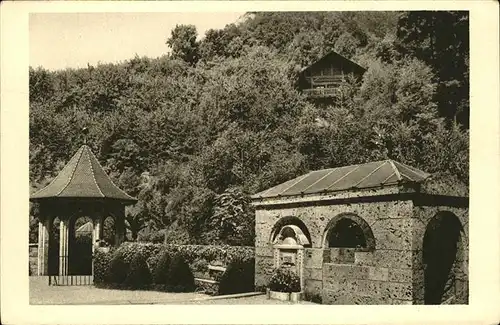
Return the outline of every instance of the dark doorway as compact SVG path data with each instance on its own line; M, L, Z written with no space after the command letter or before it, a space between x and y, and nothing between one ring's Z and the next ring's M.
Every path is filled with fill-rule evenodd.
M70 244L69 275L92 275L92 241L93 221L88 217L79 217L72 225L73 229L69 229L74 235Z
M457 217L450 212L440 212L429 221L424 235L423 246L423 260L425 268L424 277L424 304L441 304L445 296L454 290L455 284L454 264L457 260L457 255L459 253L459 242L461 238L462 225Z

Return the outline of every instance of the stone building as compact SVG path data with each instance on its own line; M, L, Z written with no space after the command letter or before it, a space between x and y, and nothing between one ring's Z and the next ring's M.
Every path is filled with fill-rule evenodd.
M325 304L468 304L468 192L465 186L461 188L453 182L447 183L413 167L391 160L387 160L311 172L252 196L253 204L256 210L256 241L255 286L262 287L267 285L273 269L285 263L294 266L301 278L303 292L306 297L320 299Z

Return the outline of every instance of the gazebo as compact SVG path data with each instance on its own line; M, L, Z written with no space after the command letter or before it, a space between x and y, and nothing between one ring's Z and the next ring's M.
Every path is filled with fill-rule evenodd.
M138 201L126 193L114 184L105 172L88 145L83 144L59 173L47 186L31 195L30 201L39 204L38 271L38 275L49 275L49 254L52 249L53 238L51 229L56 218L60 219L59 232L59 275L69 275L69 263L71 258L79 258L72 256L72 244L75 238L75 221L81 217L89 217L92 221L92 241L93 247L103 238L103 224L106 217L113 217L115 226L115 245L119 246L125 239L125 207Z

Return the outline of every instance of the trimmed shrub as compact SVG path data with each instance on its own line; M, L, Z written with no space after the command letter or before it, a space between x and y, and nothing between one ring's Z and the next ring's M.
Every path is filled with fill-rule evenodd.
M169 283L167 283L169 268L171 263L171 259L170 254L166 251L164 251L156 264L153 275L153 281L155 284L162 285L166 285Z
M254 259L243 260L238 258L231 262L222 276L219 283L218 295L224 295L248 292L253 292L255 288L254 287L254 276L255 272Z
M94 253L94 282L96 285L101 284L110 283L110 267L113 256L112 252L107 252L97 249Z
M125 282L123 273L128 274L128 265L130 265L136 253L140 252L146 261L155 284L154 288L158 290L171 290L167 286L168 275L170 267L169 262L164 260L162 268L165 276L156 275L159 269L160 261L166 253L172 261L173 256L177 255L181 256L188 265L192 274L196 273L198 277L204 278L209 277L207 267L208 264L218 264L222 266L229 266L233 260L250 261L254 261L254 247L230 246L177 245L165 245L148 243L126 242L118 248L111 248L109 252L102 250L97 250L94 255L94 283L100 287L121 287ZM219 291L216 286L214 286L215 291L209 290L215 294ZM111 263L115 257L122 260L115 260ZM111 272L111 265L115 269ZM164 277L164 281L159 278ZM115 256L122 256L119 258Z
M125 283L129 272L129 264L125 260L123 254L119 252L115 252L110 262L109 271L109 282L113 284L121 285Z
M151 273L145 258L139 250L134 256L130 264L129 271L127 275L126 281L126 285L130 288L136 289L140 289L147 288L151 284L152 280Z
M194 277L192 272L188 264L184 258L181 254L176 254L172 259L170 266L168 271L167 280L169 291L178 292L187 292L194 291L195 286L194 281Z

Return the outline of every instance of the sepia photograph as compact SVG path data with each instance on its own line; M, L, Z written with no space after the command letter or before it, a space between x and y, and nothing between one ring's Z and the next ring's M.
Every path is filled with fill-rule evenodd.
M234 304L468 304L469 13L465 11L374 11L306 12L187 13L105 13L30 14L30 59L29 82L30 116L30 303L35 304L207 303Z
M496 83L480 82L473 57L485 53L472 46L478 11L465 6L454 9L399 8L297 7L222 6L207 10L157 10L132 3L127 11L111 10L103 4L94 10L43 8L26 12L26 52L20 51L24 102L20 104L26 139L8 143L10 152L22 151L27 164L19 163L20 174L2 164L2 204L18 211L10 213L20 227L2 227L19 239L15 254L25 268L15 271L26 285L25 307L41 313L42 308L83 308L81 320L72 312L73 320L87 323L90 308L130 308L129 313L101 315L98 324L144 321L154 313L131 308L156 308L157 315L199 316L205 324L213 323L195 308L235 306L254 306L247 318L236 315L238 325L271 313L270 323L289 323L296 309L298 323L315 322L318 308L332 324L345 319L340 312L370 319L370 307L439 306L435 313L448 310L469 311L494 283L476 284L474 277L497 272L497 251L475 225L496 229L495 212L473 200L482 198L494 204L499 199L493 183L489 190L484 181L498 178L491 165L499 159L485 136L477 137L488 125L477 126L479 106L472 115L470 105L481 96L477 88L491 93ZM5 179L15 180L22 192L6 196ZM495 260L489 269L477 263L479 258ZM2 98L9 86L2 77ZM481 142L485 149L474 157L471 147L481 150ZM494 305L494 298L483 305L484 311ZM2 110L13 110L2 100ZM18 203L8 203L15 196Z

